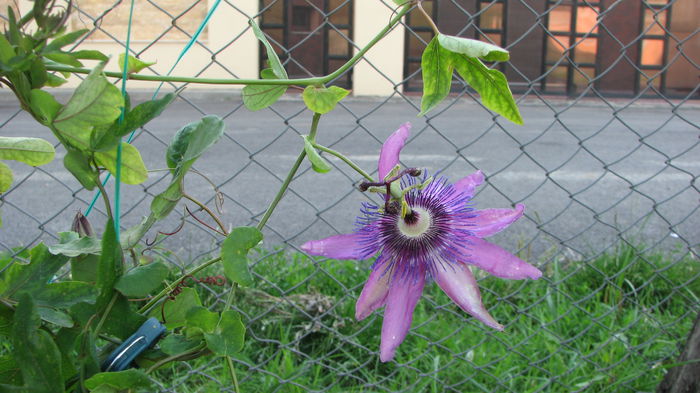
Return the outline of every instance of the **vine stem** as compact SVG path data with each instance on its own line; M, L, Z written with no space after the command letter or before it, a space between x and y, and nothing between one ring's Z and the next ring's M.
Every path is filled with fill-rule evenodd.
M261 220L256 227L259 231L263 228L267 222L283 196L303 161L306 155L305 150L302 150L293 165L290 169L284 181L273 200L269 206ZM309 140L314 144L321 115L318 113L314 113L311 127L309 135Z
M417 7L422 14L423 14L433 30L436 36L440 34L440 32L437 26L430 15L426 12L422 5L422 0L418 0L417 3Z
M372 177L351 160L347 157L341 153L337 151L321 145L314 143L313 142L313 146L317 149L330 154L340 159L344 162L359 174L369 181L375 181Z
M164 358L155 363L147 369L146 373L149 374L166 364L173 361L190 356L199 352L206 348L206 344L200 344L200 345L190 350L174 355Z
M238 85L323 85L337 78L353 66L379 41L400 22L404 15L411 11L412 7L406 4L401 9L382 30L350 59L335 71L325 76L319 77L292 79L235 79L207 78L176 76L148 75L130 74L126 78L133 80L165 82L175 82L199 84ZM69 66L57 64L47 64L45 69L52 71L65 72L79 74L88 74L93 70L86 68ZM105 71L104 74L109 77L120 78L124 78L121 72L115 72Z

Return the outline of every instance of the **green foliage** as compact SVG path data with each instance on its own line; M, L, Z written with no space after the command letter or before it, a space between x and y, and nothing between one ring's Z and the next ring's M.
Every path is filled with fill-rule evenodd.
M124 390L131 389L153 389L153 383L142 370L133 369L123 371L99 373L94 375L85 381L85 386L93 392L106 393L117 393Z
M13 356L22 374L23 384L28 391L39 393L43 392L50 393L64 392L64 386L61 368L61 356L58 348L48 332L40 329L41 322L32 298L29 294L24 293L19 298L19 302L14 314L13 329Z
M320 86L315 86L309 85L304 90L302 94L303 101L310 110L316 113L323 114L327 113L333 110L339 101L349 94L348 90L336 86L332 86L328 88Z
M256 111L267 107L275 103L286 91L288 87L284 85L248 85L243 88L242 97L244 105L251 111ZM277 78L272 69L268 68L261 71L261 77L264 79L273 79Z
M222 244L221 251L221 257L223 264L225 273L227 278L243 286L251 286L253 283L253 278L249 270L247 259L247 255L250 249L256 246L262 241L263 237L262 233L257 229L253 227L239 227L233 229Z
M61 137L65 138L72 147L79 150L86 151L90 148L91 134L95 126L110 125L119 117L124 100L118 88L109 82L103 74L104 63L101 63L83 80L65 106L60 109L53 120L52 125Z
M424 86L420 116L424 115L434 108L449 95L454 69L481 97L482 103L488 108L517 124L522 124L523 121L504 75L499 71L486 67L478 58L482 58L488 61L507 61L509 57L508 52L496 46L478 41L439 34L431 40L422 57L422 71Z
M7 191L10 187L12 183L13 179L13 174L10 168L4 163L0 161L0 193Z
M483 64L480 60L455 53L453 60L455 64L455 68L461 77L480 94L482 102L486 107L503 116L516 124L524 124L518 108L514 100L506 79L504 75L498 70L490 69Z
M118 60L121 71L124 72L125 66L126 64L126 70L127 74L137 73L146 68L152 65L156 64L156 62L145 62L141 60L130 55L126 57L126 62L124 53L120 53Z
M509 52L506 50L497 46L483 41L459 37L441 34L437 34L437 38L438 42L441 47L451 52L462 54L472 58L480 58L486 61L492 62L495 61L504 62L509 60Z
M245 332L245 327L242 322L240 316L236 311L229 310L222 312L220 321L212 333L203 333L207 344L207 348L215 354L222 356L234 356L243 348Z
M34 166L44 165L52 161L54 157L55 153L53 146L48 142L42 139L37 138L15 137L0 137L0 159L15 160Z
M450 93L453 70L453 66L450 52L442 47L435 37L428 45L423 53L421 63L423 79L423 94L421 102L421 111L419 116L423 116L441 102Z
M254 19L250 19L249 23L256 37L264 46L266 50L269 65L271 69L275 76L279 79L284 79L288 78L287 73L277 55L274 49L265 36L264 32L260 28Z
M166 161L173 175L170 185L153 199L151 206L152 215L158 220L169 214L183 196L183 181L186 173L200 156L220 138L224 131L224 122L219 116L204 116L200 121L188 125L176 132L171 143L168 147L166 154Z
M67 151L64 157L64 167L79 181L82 186L88 190L92 190L96 187L96 183L99 173L90 164L89 157L81 151L67 147Z
M201 340L193 339L191 340L183 335L179 334L170 334L165 337L159 341L159 347L165 354L170 355L174 355L189 351L200 346Z
M308 158L311 163L313 170L319 173L328 173L331 169L330 165L326 161L318 152L315 148L307 135L303 135L302 137L304 141L304 149L306 154Z
M134 268L122 276L115 285L115 288L127 297L133 297L142 298L147 296L157 288L161 286L164 280L166 279L170 272L167 266L160 262L154 262L147 265Z
M121 182L134 185L144 182L148 177L148 173L139 151L133 145L123 142L121 144ZM114 147L112 150L104 152L95 152L94 155L95 162L99 165L106 168L112 174L116 175L117 163L117 151L118 147Z
M163 317L165 326L169 329L174 329L180 327L185 326L186 322L186 317L188 313L192 308L201 306L201 302L196 290L192 288L183 288L182 292L173 300L166 300L161 308L156 308L152 310L149 316L161 319Z
M123 253L115 234L114 222L110 216L107 222L102 239L102 248L97 273L96 287L99 292L96 305L98 314L101 314L105 309L111 298L116 295L114 292L114 287L117 281L122 274L123 270Z
M64 256L50 254L47 247L41 243L30 250L30 264L13 263L0 274L0 294L4 297L11 297L21 290L26 292L35 293L43 289L56 273L69 259Z

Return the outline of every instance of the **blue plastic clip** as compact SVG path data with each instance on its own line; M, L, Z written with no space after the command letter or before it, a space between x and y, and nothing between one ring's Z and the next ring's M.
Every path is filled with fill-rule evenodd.
M152 346L166 330L166 327L155 318L149 318L141 327L118 347L106 358L101 367L104 372L113 371L122 371L128 369L131 365L135 358L148 348Z

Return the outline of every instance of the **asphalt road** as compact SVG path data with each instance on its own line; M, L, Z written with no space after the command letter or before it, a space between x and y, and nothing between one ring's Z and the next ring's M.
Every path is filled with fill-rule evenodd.
M403 122L413 122L412 136L401 157L405 165L424 168L455 180L479 168L488 176L488 183L475 198L476 207L507 207L517 202L526 204L526 217L493 240L512 250L521 248L524 257L549 257L565 249L568 256L598 252L618 243L619 234L628 241L661 247L668 250L681 249L700 243L700 216L697 180L700 170L700 105L691 102L673 110L669 104L650 102L614 109L597 102L582 102L567 109L568 102L558 100L551 105L527 101L520 106L526 124L519 127L499 118L496 123L484 109L469 99L460 99L438 109L430 118L416 118L415 102L352 99L321 120L318 142L344 153L368 171L375 171L381 142ZM283 100L270 109L252 113L244 109L238 100L193 95L190 103L179 101L146 127L148 131L134 141L149 169L155 170L144 185L123 187L122 202L123 224L134 225L147 213L151 195L163 189L164 146L178 128L206 114L226 116L227 134L195 166L218 186L225 197L222 219L228 226L248 225L260 218L303 145L299 135L307 133L312 119L298 99ZM332 172L317 175L306 162L266 229L266 245L273 248L284 242L295 247L307 240L352 230L361 202L369 197L352 188L361 177L337 159L331 159ZM69 228L75 210L85 209L93 194L82 189L61 166L63 151L58 151L56 161L38 169L10 162L15 174L14 188L0 198L0 210L4 224L0 231L0 250L41 240L56 242L51 235ZM218 237L190 219L184 229L165 244L184 261L212 248ZM0 135L53 137L24 113L14 116L18 107L9 100L0 101ZM213 189L200 176L187 175L187 192L213 206ZM178 227L178 218L172 217L157 226L166 232ZM101 214L95 213L91 217L99 227Z

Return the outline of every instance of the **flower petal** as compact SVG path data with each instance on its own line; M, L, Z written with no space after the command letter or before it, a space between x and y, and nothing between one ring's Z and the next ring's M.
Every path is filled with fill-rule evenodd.
M411 128L411 122L406 122L400 126L400 128L390 135L384 143L382 147L378 164L378 172L379 182L383 181L384 177L399 163L399 154L407 139Z
M385 263L375 265L366 283L365 284L356 304L356 312L355 316L358 321L363 319L370 315L375 310L384 306L390 286L393 269L387 271Z
M495 276L508 279L522 279L526 278L537 279L542 276L542 272L538 269L498 246L476 237L469 237L470 244L462 245L457 246L463 248L461 252L468 257L463 261L476 266Z
M477 283L468 266L462 263L446 264L443 268L437 267L435 280L442 290L463 310L492 328L499 330L503 330L503 326L496 321L489 313L484 306L482 302L480 292Z
M467 228L476 236L480 238L491 236L506 228L521 217L524 211L524 204L517 204L515 209L487 209L474 211L475 217L470 220L473 225Z
M328 237L324 239L311 241L304 243L300 248L309 255L316 255L336 259L365 259L366 257L362 251L362 247L359 242L361 238L356 234L345 234Z
M411 325L413 316L413 312L417 302L421 296L425 281L424 273L420 274L414 279L410 277L406 278L398 278L399 273L395 273L386 300L386 306L382 328L380 348L380 361L386 362L394 358L396 349L405 338Z
M484 176L482 170L477 170L476 172L461 179L454 184L455 189L471 198L474 194L477 187L482 184L484 180Z

